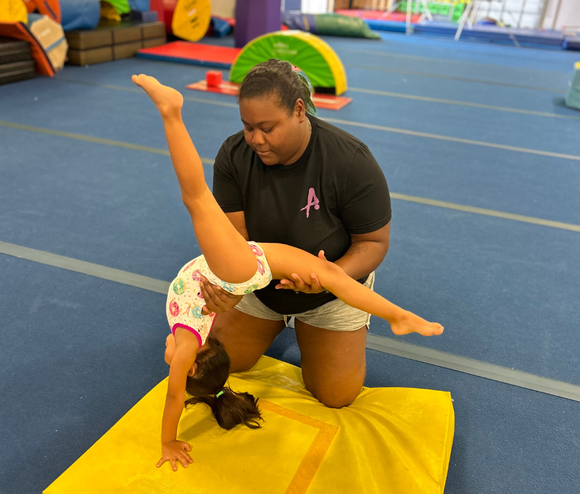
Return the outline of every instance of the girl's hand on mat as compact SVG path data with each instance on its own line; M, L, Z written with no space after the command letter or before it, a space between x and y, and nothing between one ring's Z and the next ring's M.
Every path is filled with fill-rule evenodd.
M174 471L177 471L177 461L180 461L183 467L187 468L189 464L194 462L187 452L191 451L191 447L188 443L176 440L169 442L162 445L162 456L157 464L157 468L161 467L166 461L169 461Z
M206 303L206 305L202 308L202 312L205 316L211 313L221 313L226 312L234 307L243 297L238 295L233 295L217 286L210 283L205 277L201 277L201 281L200 285L203 297Z
M308 294L320 293L326 291L320 284L316 273L311 273L308 283L295 273L292 276L292 280L286 279L282 279L279 284L276 285L275 289L288 289L297 292L310 293ZM317 254L320 259L326 260L323 249Z

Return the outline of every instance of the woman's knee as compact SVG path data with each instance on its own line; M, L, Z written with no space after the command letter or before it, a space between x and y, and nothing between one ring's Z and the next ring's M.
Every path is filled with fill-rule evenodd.
M340 409L351 405L356 399L362 390L362 385L358 388L354 388L349 390L341 389L337 386L335 389L329 388L321 390L315 390L307 388L320 403L330 408Z

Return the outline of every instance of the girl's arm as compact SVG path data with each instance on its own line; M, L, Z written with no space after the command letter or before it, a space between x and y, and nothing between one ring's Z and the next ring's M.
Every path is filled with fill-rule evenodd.
M179 421L184 407L186 380L194 364L199 345L196 338L188 333L180 335L180 339L176 339L176 348L171 362L168 383L168 388L162 422L162 456L157 464L158 468L166 461L170 461L173 471L177 470L176 461L180 461L185 468L193 461L187 452L191 450L190 444L176 440Z

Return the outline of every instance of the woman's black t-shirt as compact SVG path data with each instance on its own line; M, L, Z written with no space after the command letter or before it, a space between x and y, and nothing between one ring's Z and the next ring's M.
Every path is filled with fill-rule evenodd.
M327 259L332 262L343 256L351 245L350 234L363 234L373 232L387 225L391 218L390 196L386 180L379 166L366 145L350 134L322 120L309 116L312 124L312 132L308 146L300 159L291 165L264 165L260 158L245 142L243 130L228 138L223 144L215 160L213 192L218 203L225 213L244 211L249 240L258 242L281 243L291 245L316 255L323 249ZM255 293L259 300L271 309L281 314L295 314L316 308L336 298L330 293L313 294L295 293L290 290L278 290L274 288L279 280L273 280L269 286Z

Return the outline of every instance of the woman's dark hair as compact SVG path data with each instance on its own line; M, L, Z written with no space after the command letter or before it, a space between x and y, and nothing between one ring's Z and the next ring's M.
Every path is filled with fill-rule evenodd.
M196 359L197 369L194 376L188 376L186 383L186 392L193 397L185 400L185 405L189 406L198 403L206 403L211 409L219 425L223 428L229 430L239 424L243 424L250 428L261 428L257 420L262 420L261 413L257 405L257 400L249 393L238 393L225 386L229 373L230 359L223 345L216 339L208 338L209 347L198 354ZM215 397L220 391L224 391L219 397Z
M304 103L306 108L306 112L312 115L316 115L316 109L311 98L311 86L307 79L301 74L293 69L293 66L288 62L275 59L271 59L253 67L246 75L241 85L239 92L239 100L274 95L278 96L281 106L287 109L290 115L294 110L296 102L300 97Z

